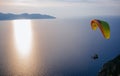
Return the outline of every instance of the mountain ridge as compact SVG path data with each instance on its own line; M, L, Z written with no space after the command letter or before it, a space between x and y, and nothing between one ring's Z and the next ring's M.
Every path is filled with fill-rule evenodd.
M0 11L0 20L11 20L24 19L55 19L56 17L44 14L35 13L31 14L27 13L18 14L10 13L1 13Z

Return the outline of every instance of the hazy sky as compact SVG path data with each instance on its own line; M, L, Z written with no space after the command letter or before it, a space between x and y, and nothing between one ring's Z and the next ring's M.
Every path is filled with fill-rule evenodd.
M106 16L104 15L111 16L120 15L120 0L0 0L0 12L11 13L36 13L47 14L55 16L59 18L78 17L85 16Z

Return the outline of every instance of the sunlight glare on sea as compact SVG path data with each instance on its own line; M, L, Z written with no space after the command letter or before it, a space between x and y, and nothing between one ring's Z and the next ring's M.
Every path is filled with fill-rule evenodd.
M29 55L31 51L31 46L32 48L31 44L32 40L32 31L31 24L31 20L14 20L13 22L14 28L14 32L15 44L16 48L18 51L18 55L20 55L22 57L28 56Z

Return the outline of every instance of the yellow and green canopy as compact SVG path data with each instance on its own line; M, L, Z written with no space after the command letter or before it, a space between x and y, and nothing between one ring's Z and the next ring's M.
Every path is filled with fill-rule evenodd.
M91 26L93 30L96 30L98 27L102 33L102 35L105 37L103 38L109 39L110 37L110 28L108 23L104 21L95 19L91 21Z

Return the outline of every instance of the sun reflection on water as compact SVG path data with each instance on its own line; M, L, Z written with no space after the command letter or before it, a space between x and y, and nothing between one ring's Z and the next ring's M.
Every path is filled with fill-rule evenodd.
M14 32L15 44L16 50L19 50L17 51L19 56L24 58L30 54L32 45L32 33L31 20L14 20L13 23Z

